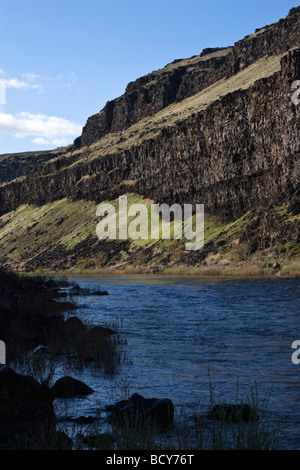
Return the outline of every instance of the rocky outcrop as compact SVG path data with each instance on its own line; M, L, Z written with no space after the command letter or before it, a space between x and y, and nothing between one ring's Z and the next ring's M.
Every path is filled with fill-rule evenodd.
M107 103L103 110L89 118L83 129L82 135L74 143L76 148L92 144L110 132L116 132L128 127L146 116L152 115L174 102L184 99L202 90L221 78L227 78L243 69L265 55L279 55L299 43L299 29L300 7L292 9L287 17L272 25L267 26L258 30L253 34L236 43L233 48L217 48L205 49L199 56L193 57L191 61L177 60L160 70L147 75L133 82L129 83L123 96Z
M182 100L203 89L214 81L217 75L221 77L226 73L220 70L226 59L226 54L229 52L230 48L225 49L224 55L220 54L209 58L205 56L198 56L198 60L191 58L191 62L186 64L184 60L178 60L161 70L147 75L133 82L128 84L124 95L112 101L109 101L101 112L90 117L83 129L82 136L75 140L74 144L75 148L82 146L88 146L95 142L110 132L116 132L127 128L147 116L150 116L173 103Z
M63 150L38 152L29 152L13 154L1 155L0 158L0 165L1 169L0 176L0 184L26 175L32 171L36 166L46 162L54 158L59 157L65 153L66 149Z
M119 152L72 165L52 174L31 173L24 180L12 182L0 187L0 209L2 214L15 209L23 203L39 205L66 197L74 199L89 199L98 202L107 199L112 199L128 191L135 192L158 202L203 203L208 213L217 215L226 220L233 220L254 207L280 203L292 197L298 186L299 178L299 127L300 109L291 102L291 84L298 76L300 65L300 48L291 52L281 60L281 70L268 78L259 80L248 89L235 91L214 102L206 109L166 129L162 129L158 136ZM128 180L132 181L130 188L125 187ZM93 175L93 177L82 178L82 175Z

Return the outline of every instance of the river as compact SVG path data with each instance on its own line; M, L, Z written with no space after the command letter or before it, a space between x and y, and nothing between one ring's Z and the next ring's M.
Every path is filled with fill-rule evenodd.
M75 314L86 323L97 325L116 325L128 343L120 346L127 358L113 377L100 372L95 374L85 371L57 371L78 377L96 390L88 399L75 399L69 413L74 417L82 415L94 415L99 407L123 398L125 394L138 392L147 398L170 398L177 409L183 409L188 413L209 405L211 387L216 401L236 402L247 398L257 385L259 401L269 396L268 407L273 424L280 424L280 447L286 449L300 449L299 433L300 429L300 366L292 363L292 342L300 339L300 279L206 279L194 277L164 277L130 275L117 277L69 277L70 281L78 283L82 287L108 290L109 296L79 296L75 298L80 307Z

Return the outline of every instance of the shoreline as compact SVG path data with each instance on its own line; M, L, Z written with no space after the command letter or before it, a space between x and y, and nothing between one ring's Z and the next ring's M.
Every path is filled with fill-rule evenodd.
M241 269L235 268L228 269L218 266L203 268L179 266L179 267L172 267L159 271L140 268L119 269L114 267L110 267L99 269L94 269L80 270L76 269L62 270L53 270L49 269L32 271L13 271L21 275L27 276L64 277L105 277L144 277L146 278L150 276L160 278L168 277L173 278L179 277L184 278L219 279L231 280L248 279L296 279L300 278L300 269L293 272L277 270L269 270L265 272L255 272L251 269L247 270L247 266Z

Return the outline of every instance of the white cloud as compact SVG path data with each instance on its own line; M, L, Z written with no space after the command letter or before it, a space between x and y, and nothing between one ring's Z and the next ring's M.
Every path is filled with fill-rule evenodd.
M21 76L23 78L27 81L30 82L34 82L41 79L42 78L41 75L31 72L25 72L27 73L22 73Z
M6 89L12 88L10 89L25 90L36 90L39 94L43 93L44 89L40 83L35 83L35 80L41 76L34 74L21 74L24 79L14 78L0 78L0 88L2 91L1 93L0 104L6 104L6 98L5 100L6 93ZM0 68L0 75L5 75L4 71Z
M25 81L21 80L17 78L13 78L7 79L2 78L1 80L0 78L0 84L6 88L11 88L22 89L26 90L30 88L31 87L29 83Z
M0 134L8 134L20 138L31 138L33 142L39 145L50 145L59 146L66 145L75 137L81 134L82 126L66 119L53 116L48 116L44 114L33 114L26 112L22 112L14 115L4 113L0 113Z
M45 87L48 87L51 83L61 87L62 86L66 87L70 91L71 91L77 80L76 76L73 72L69 74L69 81L65 83L61 82L65 78L64 75L58 75L54 78L50 77L44 77L34 72L29 72L21 73L19 77L8 77L4 70L0 68L0 88L4 91L9 88L14 89L27 91L28 90L35 90L38 94L42 94L45 90ZM0 104L5 104L5 102L2 98L2 102Z
M49 145L50 143L51 142L42 137L38 137L34 139L33 138L32 142L37 144L40 145Z
M57 74L56 78L44 77L36 73L32 72L21 73L18 77L12 77L6 74L4 70L0 68L0 134L5 134L20 138L29 139L37 145L46 146L63 146L67 145L76 137L81 134L82 128L80 124L55 116L49 116L45 114L33 114L29 112L20 112L16 114L5 113L1 106L6 105L6 89L13 89L23 91L33 90L39 95L43 93L48 89L53 92L53 87L65 87L71 91L73 86L76 82L76 75L72 73L67 76ZM69 79L67 83L64 82Z

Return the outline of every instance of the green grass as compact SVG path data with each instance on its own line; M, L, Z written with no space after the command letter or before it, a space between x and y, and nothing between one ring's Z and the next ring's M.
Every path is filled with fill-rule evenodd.
M44 252L59 243L70 249L94 233L96 220L96 204L92 202L82 201L73 202L62 198L62 200L40 207L34 207L25 205L21 206L15 211L6 214L0 218L0 242L2 258L7 258L12 261L16 261L21 262Z
M150 225L151 201L145 200L140 196L133 193L127 193L128 208L135 203L142 204L147 210L148 229L149 239L128 240L119 249L121 241L99 241L96 235L96 228L98 221L96 214L97 205L93 202L63 199L41 207L21 205L17 210L0 217L0 243L1 263L20 270L39 255L41 260L34 271L42 273L44 269L51 271L51 256L61 256L54 251L59 247L65 250L63 256L67 258L69 253L70 258L65 269L81 273L113 267L130 272L138 272L146 266L164 268L166 273L173 274L224 275L251 275L273 274L272 265L276 261L283 265L282 274L296 273L297 264L291 264L300 258L300 244L292 240L280 241L281 237L275 235L274 242L266 249L259 249L250 255L247 241L241 241L246 231L250 237L261 237L264 229L264 218L271 218L278 229L288 233L300 220L300 215L290 215L285 206L277 207L266 211L262 208L250 212L233 222L225 223L205 213L204 236L204 247L209 246L205 259L197 262L193 262L193 253L186 251L185 244L187 240L183 238L178 240L174 240L174 221L167 224L170 229L170 239L165 239L160 232L160 239L150 239ZM257 233L247 232L252 220L261 216L261 225ZM117 227L119 222L118 213L119 198L112 201L104 201L113 204L117 214ZM127 221L129 225L135 217L131 216ZM85 249L81 251L82 244L85 244ZM50 255L50 261L46 261Z

